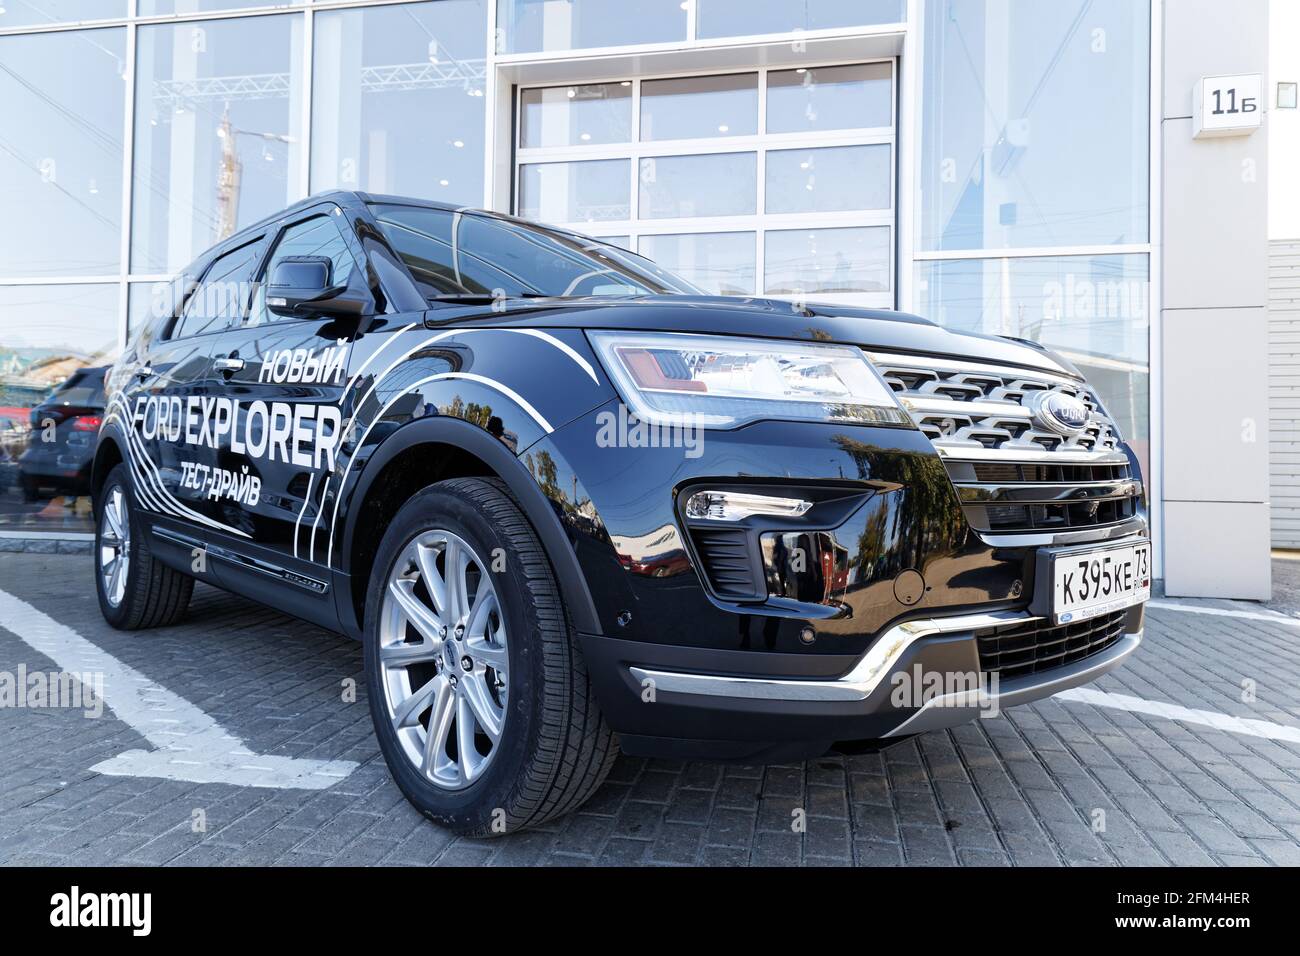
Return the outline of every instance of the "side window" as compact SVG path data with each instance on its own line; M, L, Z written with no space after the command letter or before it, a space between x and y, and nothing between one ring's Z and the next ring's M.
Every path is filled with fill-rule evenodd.
M286 257L303 256L325 256L332 260L332 282L336 285L347 285L357 263L333 216L319 215L285 228L270 258L255 291L247 325L253 326L285 319L265 308L266 287L278 262Z
M241 320L251 287L253 273L259 260L262 246L259 238L219 257L212 264L187 302L182 315L170 337L174 339L223 330L238 325Z

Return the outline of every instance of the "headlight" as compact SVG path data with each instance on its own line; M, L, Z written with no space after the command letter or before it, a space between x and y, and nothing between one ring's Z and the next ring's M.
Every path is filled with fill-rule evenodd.
M595 331L587 333L630 410L641 420L656 423L728 428L763 419L787 419L872 424L907 425L911 423L888 387L859 350L849 346L668 333L634 333Z

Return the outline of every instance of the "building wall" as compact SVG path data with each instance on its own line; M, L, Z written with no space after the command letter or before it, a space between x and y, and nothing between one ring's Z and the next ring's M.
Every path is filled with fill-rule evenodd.
M1162 140L1163 155L1161 333L1164 470L1165 587L1168 594L1267 599L1271 592L1269 553L1267 255L1267 124L1249 136L1193 140L1193 87L1204 76L1267 72L1268 0L1242 0L1228 5L1212 0L1164 0Z
M102 362L149 313L156 285L232 223L243 224L320 188L351 187L512 208L514 87L893 59L897 74L895 304L959 329L1032 337L1064 352L1089 375L1137 451L1152 493L1157 532L1168 523L1174 587L1259 594L1261 505L1267 498L1267 415L1259 378L1227 391L1230 401L1205 402L1205 377L1228 365L1263 361L1262 252L1254 246L1265 191L1262 156L1252 185L1239 172L1265 140L1190 142L1190 88L1195 74L1261 66L1267 0L1225 5L1204 0L1095 0L1087 4L1015 0L676 0L327 0L58 0L37 16L27 4L0 5L0 98L0 199L11 224L0 244L0 369L60 350ZM1234 565L1252 570L1227 586L1197 537L1197 502L1221 505L1234 517ZM1203 430L1236 465L1221 477L1204 467ZM42 509L42 520L59 528L85 519L58 507ZM1154 343L1152 301L1160 299L1165 335ZM1229 341L1225 351L1200 346L1211 329ZM1255 442L1238 440L1247 417L1256 421ZM1163 88L1152 124L1151 87ZM238 202L229 201L231 172L237 173ZM0 505L0 532L14 520Z

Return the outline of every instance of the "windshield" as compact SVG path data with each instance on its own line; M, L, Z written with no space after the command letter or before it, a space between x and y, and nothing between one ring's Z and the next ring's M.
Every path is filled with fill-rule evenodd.
M696 287L640 256L601 241L529 223L492 216L417 206L375 204L370 207L390 243L401 257L427 298L488 297L532 297L627 296L653 294L703 294Z

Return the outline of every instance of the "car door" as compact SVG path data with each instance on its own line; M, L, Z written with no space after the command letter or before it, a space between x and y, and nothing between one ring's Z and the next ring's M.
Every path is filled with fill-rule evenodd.
M162 336L142 354L140 363L134 370L124 398L129 407L124 410L135 436L131 439L133 476L141 503L167 520L190 527L201 540L207 533L225 531L238 536L246 533L237 526L226 524L209 483L217 455L213 436L219 385L211 374L211 353L216 342L241 323L254 274L265 248L261 236L237 243L212 257L200 280Z
M267 586L271 578L292 583L308 606L327 591L329 577L320 540L329 533L321 516L321 500L341 442L340 401L345 384L349 352L359 323L304 311L294 316L279 315L266 306L266 284L279 262L288 257L328 257L335 286L363 280L358 251L343 229L337 205L325 204L300 212L277 228L258 273L248 315L241 327L221 337L220 348L213 353L213 375L223 396L232 402L232 427L221 432L215 462L220 483L223 520L241 523L252 540L231 542L244 558L243 564L223 563L220 574L245 592ZM295 613L319 620L320 609L300 606Z

